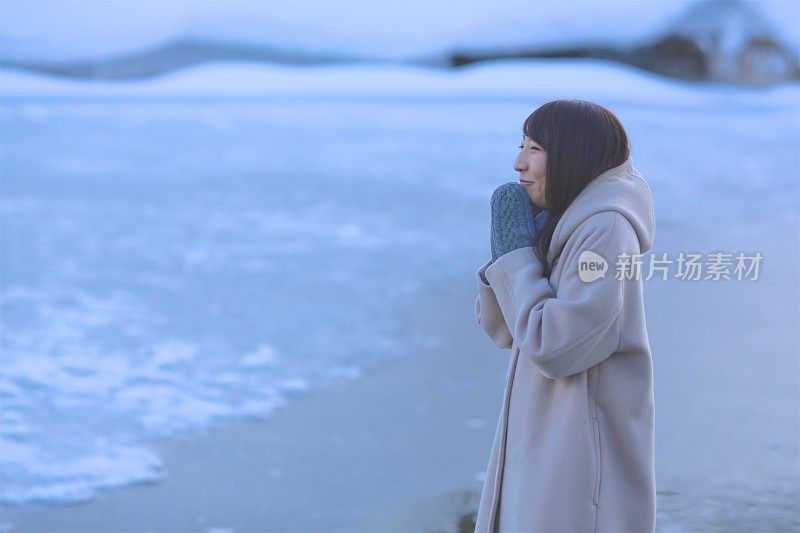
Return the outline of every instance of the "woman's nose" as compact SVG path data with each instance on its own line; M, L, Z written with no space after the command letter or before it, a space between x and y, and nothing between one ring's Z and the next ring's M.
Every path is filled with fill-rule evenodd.
M514 167L515 171L519 172L523 172L525 169L524 160L523 162L518 154L514 162Z

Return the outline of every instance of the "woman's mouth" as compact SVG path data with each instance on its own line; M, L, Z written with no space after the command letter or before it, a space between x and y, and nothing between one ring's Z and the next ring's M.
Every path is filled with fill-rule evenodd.
M534 183L532 182L520 179L520 183L524 186L528 185L532 185Z

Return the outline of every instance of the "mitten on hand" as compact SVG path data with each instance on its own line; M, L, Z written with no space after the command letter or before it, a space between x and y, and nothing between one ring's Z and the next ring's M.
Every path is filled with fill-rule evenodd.
M537 236L549 219L550 213L548 209L542 209L534 218L535 233Z
M491 244L492 260L496 261L499 257L513 250L534 245L534 239L537 227L534 221L533 207L526 191L522 185L516 182L508 182L498 187L494 192L491 199ZM546 213L542 218L546 221L547 215Z

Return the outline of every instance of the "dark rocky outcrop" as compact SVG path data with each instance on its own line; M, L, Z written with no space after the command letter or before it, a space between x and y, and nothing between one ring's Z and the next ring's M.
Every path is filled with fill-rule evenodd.
M692 5L653 40L633 47L579 47L548 49L535 48L476 53L455 51L449 57L449 65L455 67L492 59L549 58L591 58L611 60L632 65L655 73L684 80L702 82L717 82L750 85L766 85L800 80L800 63L796 53L778 38L775 29L752 3L741 0L705 0Z
M665 31L651 43L634 48L630 54L630 64L679 79L758 85L771 84L800 79L800 64L795 52L776 38L777 32L757 8L755 4L741 0L707 0L694 4Z

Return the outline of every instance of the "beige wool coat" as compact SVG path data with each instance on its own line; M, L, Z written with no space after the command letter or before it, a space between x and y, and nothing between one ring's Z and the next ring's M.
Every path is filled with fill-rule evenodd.
M630 159L598 176L572 202L556 226L547 258L559 257L549 278L543 277L543 266L531 247L519 248L481 266L476 273L478 295L475 304L476 321L499 348L511 348L503 401L477 515L475 532L605 533L648 532L655 531L656 495L654 464L654 399L651 354L645 318L642 281L647 273L646 265L621 270L618 265L637 265L637 256L650 250L656 232L651 190ZM604 276L592 280L590 276L601 263L590 251L608 262Z

